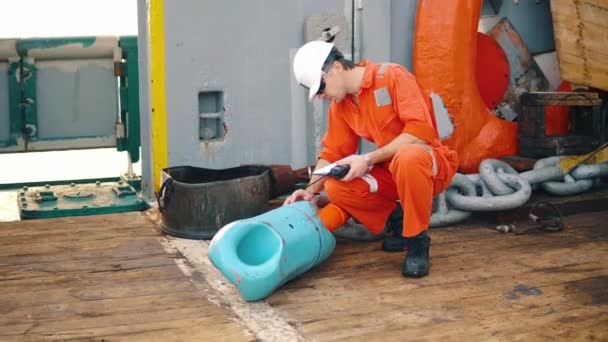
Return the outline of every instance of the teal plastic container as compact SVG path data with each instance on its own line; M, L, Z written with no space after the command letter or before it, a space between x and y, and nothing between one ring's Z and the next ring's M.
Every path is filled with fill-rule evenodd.
M238 290L245 301L256 301L266 297L283 284L319 264L329 257L335 249L335 238L324 226L319 219L315 205L305 201L300 201L273 210L253 218L236 221L225 226L214 236L209 248L209 259Z

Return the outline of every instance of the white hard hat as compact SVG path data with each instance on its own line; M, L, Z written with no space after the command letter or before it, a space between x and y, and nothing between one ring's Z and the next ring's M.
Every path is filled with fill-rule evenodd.
M293 71L297 82L301 85L309 89L309 102L313 99L319 89L321 83L322 69L324 62L329 55L334 45L334 44L321 41L311 41L300 48L295 55L293 63Z

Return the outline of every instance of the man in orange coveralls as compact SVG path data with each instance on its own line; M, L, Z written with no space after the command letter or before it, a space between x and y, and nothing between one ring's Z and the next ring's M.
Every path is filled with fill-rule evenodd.
M458 165L456 153L442 145L438 136L430 98L419 85L413 75L400 65L387 63L377 65L366 59L357 64L346 59L330 42L314 41L302 46L295 55L293 66L294 75L299 84L309 89L309 100L319 97L330 101L328 129L323 139L316 169L336 162L340 165L350 164L350 171L340 180L328 177L303 190L297 190L286 200L285 205L300 200L311 200L324 187L331 203L319 210L320 219L329 230L335 230L352 216L373 233L378 234L384 230L388 233L382 243L382 249L391 252L403 251L407 246L407 253L402 268L402 275L409 277L422 277L429 273L429 251L431 240L427 233L431 214L433 197L446 189L455 173ZM359 137L375 143L378 148L366 154L357 154ZM312 176L311 183L320 177Z

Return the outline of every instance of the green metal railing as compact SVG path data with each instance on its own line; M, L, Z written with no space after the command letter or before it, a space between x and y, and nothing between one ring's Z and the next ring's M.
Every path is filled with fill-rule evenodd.
M10 126L8 139L0 141L0 152L28 152L27 144L32 142L43 143L47 141L77 139L82 137L65 137L41 139L38 133L39 116L38 99L39 84L38 79L37 54L49 52L56 54L58 50L69 45L91 50L99 39L95 37L76 37L74 38L30 39L16 40L16 56L8 59L8 78L9 118ZM118 37L118 45L122 52L121 61L115 64L114 70L116 77L119 77L120 116L124 129L124 133L116 137L116 147L118 151L127 151L134 163L139 160L140 134L138 63L138 56L137 37L131 36ZM79 146L75 141L74 148L95 148L94 144L89 146ZM43 150L54 150L52 144ZM53 56L53 58L63 58L63 56ZM117 113L108 113L108 115L117 115ZM83 138L92 138L87 135Z

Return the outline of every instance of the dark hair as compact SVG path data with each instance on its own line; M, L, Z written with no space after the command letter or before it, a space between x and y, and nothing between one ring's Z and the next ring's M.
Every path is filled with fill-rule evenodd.
M355 65L351 60L345 58L343 54L334 46L330 52L323 65L322 70L326 71L331 67L334 62L338 62L342 65L344 69L348 70L350 69L354 69Z

